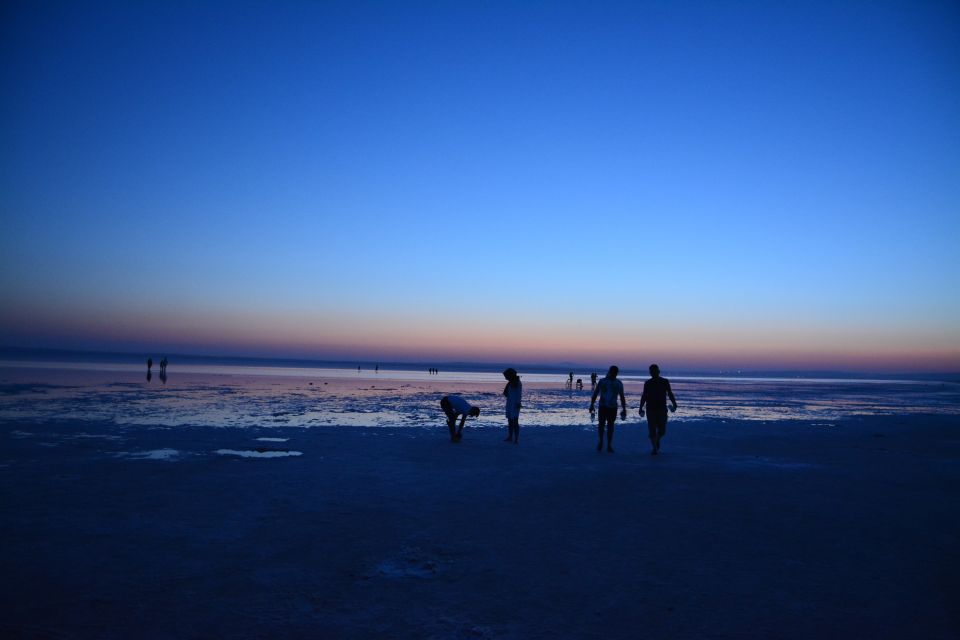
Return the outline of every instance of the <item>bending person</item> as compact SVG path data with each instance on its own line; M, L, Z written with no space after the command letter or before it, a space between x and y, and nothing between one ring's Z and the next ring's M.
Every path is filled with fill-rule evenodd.
M590 410L591 415L595 413L595 403L598 396L600 397L598 428L599 441L597 447L598 452L602 450L605 427L607 432L607 451L613 453L612 443L617 410L617 402L618 396L622 406L621 419L626 420L626 404L623 383L616 378L619 370L617 366L611 366L606 376L598 382L591 399Z
M651 455L657 455L660 447L660 442L665 433L668 416L666 399L668 395L671 402L670 411L675 412L677 407L677 403L669 382L666 378L660 377L660 371L657 364L651 364L649 370L651 377L645 383L639 406L639 414L641 418L645 415L644 408L645 403L647 407L647 417L649 436L652 446Z
M447 424L449 429L452 442L459 442L462 438L462 433L467 416L476 417L480 415L480 409L472 405L460 396L456 395L447 395L442 398L440 404L447 418ZM459 429L455 429L456 424L456 420L459 415L460 419Z

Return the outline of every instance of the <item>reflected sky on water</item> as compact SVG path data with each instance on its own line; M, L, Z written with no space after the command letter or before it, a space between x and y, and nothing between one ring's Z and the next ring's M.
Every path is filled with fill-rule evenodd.
M475 426L503 426L502 379L497 374L473 372L380 371L367 370L199 365L170 366L168 382L146 381L146 368L119 364L25 363L0 363L0 420L100 420L129 425L298 426L442 426L439 398L445 393L460 393L483 410ZM870 380L789 379L673 377L673 386L681 408L671 419L684 421L709 419L766 421L801 420L824 423L857 415L909 413L960 414L960 385L953 383ZM589 376L577 375L586 381L583 391L566 388L566 376L555 374L521 375L525 385L521 424L528 426L560 425L583 426L591 424ZM636 411L642 389L642 378L624 377L625 389L630 412L628 422L640 421Z

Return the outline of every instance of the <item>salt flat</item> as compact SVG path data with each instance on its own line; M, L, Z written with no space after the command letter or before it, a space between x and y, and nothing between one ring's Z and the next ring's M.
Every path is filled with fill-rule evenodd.
M462 443L452 444L439 418L419 428L149 426L78 420L4 420L0 425L0 502L3 516L2 595L5 610L0 627L5 637L103 637L698 638L773 637L956 638L960 632L960 514L955 506L960 482L960 418L951 415L857 416L833 422L701 421L671 423L662 456L649 457L644 427L635 421L618 429L615 454L596 453L593 429L585 425L529 427L518 446L500 442L505 433L493 428L468 429ZM302 452L279 457L220 455L217 450L256 451Z

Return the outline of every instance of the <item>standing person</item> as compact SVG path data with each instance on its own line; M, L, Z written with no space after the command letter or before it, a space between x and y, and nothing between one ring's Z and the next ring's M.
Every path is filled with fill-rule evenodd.
M515 369L508 368L502 372L507 382L502 393L506 401L505 411L508 424L508 436L505 441L512 441L518 445L519 433L519 415L521 407L522 385L519 377Z
M472 405L459 395L447 395L442 398L440 404L447 418L447 423L450 433L452 442L459 442L462 438L462 433L467 416L476 417L480 415L480 409ZM456 417L461 416L459 429L455 430Z
M660 442L665 433L666 425L668 418L666 399L668 395L671 402L670 412L676 412L677 403L669 382L666 378L660 377L660 370L657 364L651 364L649 370L651 377L645 383L639 406L639 414L641 418L645 415L644 408L645 403L647 407L647 417L649 436L652 446L651 455L657 455L660 447Z
M152 358L148 357L147 362L147 373L146 378L148 382L151 381L152 377L152 369L153 363Z
M617 379L619 370L617 366L611 366L605 378L600 380L591 398L590 410L591 416L595 411L595 403L599 394L600 400L598 427L599 441L597 447L598 452L602 450L605 425L607 428L607 451L613 453L612 443L617 410L617 402L618 396L622 407L621 414L621 420L626 420L626 404L623 383Z
M591 376L591 388L592 390L596 388L597 382L597 373L592 371Z

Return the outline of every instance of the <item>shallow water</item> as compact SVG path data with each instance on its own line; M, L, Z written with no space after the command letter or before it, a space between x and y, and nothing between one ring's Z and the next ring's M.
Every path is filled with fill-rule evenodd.
M491 373L455 372L432 375L415 371L361 371L346 369L295 369L289 368L192 365L171 370L165 383L155 374L149 383L141 370L124 365L37 363L0 366L0 420L97 420L124 425L203 426L426 426L443 424L438 400L446 393L460 393L482 409L481 417L468 423L478 427L503 425L502 379ZM838 419L860 415L911 413L960 414L960 385L953 383L870 380L683 378L671 379L680 407L672 420L807 420L829 428ZM525 383L521 424L525 426L589 425L590 384L582 392L565 388L566 376L555 374L521 375ZM627 420L635 423L643 379L625 377L625 390L631 410Z

